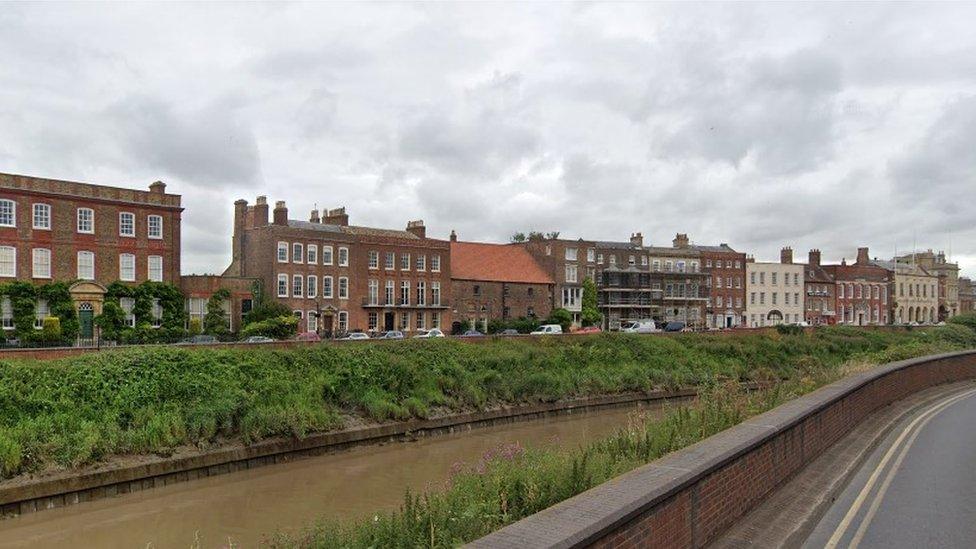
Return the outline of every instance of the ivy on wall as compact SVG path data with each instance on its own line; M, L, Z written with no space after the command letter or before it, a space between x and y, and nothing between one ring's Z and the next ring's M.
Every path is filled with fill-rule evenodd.
M13 281L0 285L0 298L10 298L14 327L14 334L23 341L40 341L42 337L40 331L35 329L36 307L39 300L46 300L50 316L59 318L62 340L69 341L76 339L80 328L75 308L68 289L73 282L56 282L49 284L38 285L24 281Z
M184 296L176 286L166 283L147 281L135 286L130 286L117 281L108 286L102 313L94 320L101 329L103 339L129 343L148 343L174 340L186 336L186 316ZM123 298L132 298L134 302L132 313L135 319L135 327L127 326L125 313L119 301ZM159 327L154 327L153 308L153 300L158 300L162 313Z

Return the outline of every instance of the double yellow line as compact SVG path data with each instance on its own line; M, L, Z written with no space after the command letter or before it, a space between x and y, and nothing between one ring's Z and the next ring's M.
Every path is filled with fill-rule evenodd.
M863 518L848 545L851 549L857 548L864 536L902 462L923 428L936 416L950 406L976 393L976 388L947 398L935 404L907 425L892 444L874 470L824 548L833 549L838 546L869 497L875 485L881 477L888 463L895 457L894 461L872 499Z

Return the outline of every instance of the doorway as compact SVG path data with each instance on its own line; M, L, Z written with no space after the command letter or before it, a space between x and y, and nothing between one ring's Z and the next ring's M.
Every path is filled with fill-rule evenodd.
M384 312L384 331L393 331L395 328L395 316L393 312Z
M79 334L82 339L91 339L93 336L93 320L94 314L93 305L89 302L84 302L79 305L79 314L78 312L80 329Z

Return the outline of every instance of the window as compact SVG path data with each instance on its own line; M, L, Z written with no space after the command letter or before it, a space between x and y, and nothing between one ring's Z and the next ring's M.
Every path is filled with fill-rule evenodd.
M348 329L348 312L344 311L338 311L338 331L341 333L345 333Z
M368 269L378 269L379 265L379 255L377 251L372 251L372 250L368 252Z
M292 276L292 297L303 297L303 279L302 275L296 274Z
M418 306L426 306L426 281L417 281L417 298L416 302Z
M476 296L480 296L481 292L480 291L480 285L474 285L473 288L473 295Z
M308 244L306 252L307 252L306 261L309 265L314 265L318 263L318 246L314 244Z
M349 292L348 283L348 277L339 277L338 282L338 299L348 299L348 290Z
M162 324L163 310L159 300L154 298L152 301L151 311L152 325L155 328L159 328Z
M426 256L422 254L419 254L416 259L416 271L426 271Z
M750 303L751 305L755 305L756 301L756 292L751 292L750 295Z
M772 292L771 294L772 304L775 305L777 304L777 297L778 293L776 292ZM790 294L786 293L783 295L787 296Z
M13 312L11 299L5 296L0 299L0 327L5 330L10 330L14 329Z
M432 328L441 328L441 314L439 311L431 313L431 322Z
M0 226L11 227L16 227L16 204L13 200L3 199L0 202Z
M47 300L42 299L38 299L35 306L35 320L34 325L35 329L42 329L43 327L44 319L51 315Z
M765 292L760 292L760 305L765 304Z
M629 255L628 260L628 264L632 266L636 264L635 256L633 255Z
M400 260L400 269L404 271L410 271L410 261L411 257L409 253L401 253ZM419 256L418 258L418 266L419 264Z
M567 283L576 283L578 280L578 270L576 265L565 265L565 278Z
M387 280L385 284L385 296L384 305L394 305L394 280Z
M591 263L595 261L595 250L591 248L590 248L586 250L587 256L587 262Z
M318 290L317 285L318 277L314 275L308 275L306 282L306 294L308 298L313 298L317 297Z
M135 256L132 254L120 254L119 259L119 278L123 281L135 281L136 277L135 272Z
M765 272L760 272L759 275L759 283L760 285L764 285L765 283Z
M393 270L395 265L395 254L392 252L386 252L384 258L384 270Z
M661 265L661 264L660 260L653 260L652 263L652 267L654 271L660 271Z
M425 319L426 315L422 312L418 312L416 315L416 328L418 331L426 329Z
M368 305L378 305L378 293L379 285L377 280L368 280Z
M440 272L441 268L441 259L439 255L431 255L431 272Z
M441 289L439 281L433 281L431 284L431 300L433 306L441 306Z
M288 274L277 274L277 297L288 297Z
M794 305L800 305L800 294L797 292L795 292L794 295Z
M124 313L124 321L127 326L131 327L135 327L135 316L133 311L135 303L135 299L130 297L123 297L119 299L119 304ZM204 315L205 313L205 300L201 299L203 303Z
M322 250L323 265L333 265L333 246L323 245Z
M324 276L322 281L323 283L323 297L329 299L333 298L333 276Z
M367 330L371 332L376 331L378 327L378 313L372 311L368 313L368 321Z
M159 215L149 215L147 224L148 230L148 237L151 239L162 239L163 233L163 218Z
M301 243L292 243L292 259L293 263L303 263L304 259L304 245Z
M77 254L77 278L81 280L94 280L94 253L89 251L79 251Z
M841 298L845 298L845 288L844 284L840 284L838 288L838 297Z
M288 263L288 244L285 242L278 242L277 247L277 261L280 263Z
M720 295L716 297L716 306L718 307L722 307L723 305L723 296Z
M51 206L47 204L38 203L33 205L33 221L32 225L34 229L47 230L51 230Z
M51 253L49 249L37 248L32 250L33 270L33 278L51 278Z
M87 208L77 208L77 232L81 233L94 234L94 210Z
M16 277L16 248L11 246L0 246L0 277Z
M614 254L610 254L609 256L609 260L608 260L610 265L615 265L616 263L616 255Z
M580 310L581 306L581 296L582 288L563 288L562 293L562 302L563 308L570 310Z
M163 279L163 257L154 255L148 257L148 278L150 281L161 282Z
M340 247L338 250L338 265L341 267L347 267L349 264L349 252L348 248L344 247Z
M774 271L774 272L771 273L771 284L773 285L777 285L778 283L777 278L778 280L778 273ZM788 283L788 278L784 277L786 278L786 283Z
M402 311L399 316L399 324L398 328L402 331L408 331L410 324L410 312Z
M798 285L799 284L798 279L798 273L793 273L793 283L794 285Z
M121 212L119 215L119 235L126 237L135 237L135 218L133 213L129 212Z
M401 281L400 290L400 305L409 305L410 301L410 282L406 280Z
M684 261L677 261L677 272L682 273L686 272L686 262Z
M604 258L603 254L598 254L597 259L597 263L599 264L603 264L604 260Z
M756 283L756 273L754 272L752 272L748 274L750 274L750 278L749 283L753 285L757 284Z
M565 260L570 261L577 261L578 249L574 247L567 247L565 250Z
M318 314L314 311L308 311L306 316L307 320L307 328L309 332L317 332L318 324Z
M649 260L647 256L641 256L641 265L645 267L648 266L648 262Z
M188 316L189 320L197 319L202 321L206 313L206 307L207 299L194 297L187 300ZM121 306L121 299L120 304Z

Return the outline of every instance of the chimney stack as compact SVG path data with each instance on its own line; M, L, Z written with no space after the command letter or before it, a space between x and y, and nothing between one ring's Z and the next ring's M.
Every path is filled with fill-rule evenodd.
M310 218L309 219L310 223L314 223L318 224L321 220L320 219L319 210L317 209L313 209L310 214Z
M256 198L256 202L253 208L253 226L256 227L267 226L269 222L269 206L267 201L267 197L262 195Z
M413 221L408 221L407 225L406 230L421 239L426 238L426 231L425 226L423 220L415 220Z
M808 264L811 266L821 266L821 251L818 249L810 249L808 256Z
M332 225L345 226L349 226L349 217L344 207L340 207L334 209L328 210L326 215L322 220L322 224L328 224Z
M683 248L688 247L689 243L689 239L686 233L677 233L673 241L673 247L678 248Z
M277 201L275 207L273 211L273 223L276 225L287 226L288 222L288 210L285 201Z
M857 253L857 259L855 264L862 265L866 265L870 263L869 252L869 247L859 247Z
M458 238L456 231L452 229L451 233L450 234L450 241L453 242L457 242Z
M631 245L637 247L643 247L643 237L641 232L637 232L631 234L630 241Z
M781 249L781 264L793 264L793 252L791 247L788 246Z
M248 209L248 204L246 200L242 199L237 199L234 204L235 208L234 213L234 223L232 239L232 261L235 262L242 260L244 243L243 245L244 231L247 225Z
M161 181L156 181L149 185L149 192L156 194L165 194L166 184Z

